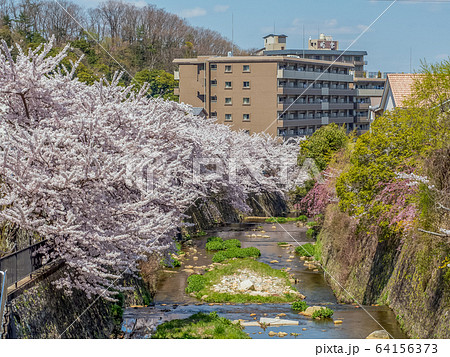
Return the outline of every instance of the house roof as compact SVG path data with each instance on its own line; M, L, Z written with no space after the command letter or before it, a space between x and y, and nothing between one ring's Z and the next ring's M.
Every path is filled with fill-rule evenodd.
M419 76L418 74L412 74L409 73L405 74L387 74L387 82L386 89L390 88L396 107L402 107L405 100L411 96L414 82Z

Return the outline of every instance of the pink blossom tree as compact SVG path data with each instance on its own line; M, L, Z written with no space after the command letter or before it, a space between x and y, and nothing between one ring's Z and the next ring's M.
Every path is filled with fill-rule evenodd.
M88 296L102 294L110 300L115 294L107 288L124 289L113 284L125 273L136 274L139 261L145 260L148 253L170 251L177 228L181 226L187 209L199 198L217 195L243 211L249 210L246 201L248 193L288 189L288 185L280 186L280 174L287 158L293 159L292 167L296 167L295 162L298 146L283 145L266 135L252 135L232 131L226 126L191 115L188 106L158 99L147 98L145 85L139 93L119 85L120 74L109 83L103 79L91 86L79 82L74 76L76 62L69 71L60 64L70 47L53 57L48 54L53 46L51 42L25 54L18 45L16 57L3 41L0 57L0 222L8 221L49 239L52 250L47 250L47 258L62 258L69 268L56 285L69 291L74 288L84 290ZM205 159L215 163L216 169L196 172L196 164Z

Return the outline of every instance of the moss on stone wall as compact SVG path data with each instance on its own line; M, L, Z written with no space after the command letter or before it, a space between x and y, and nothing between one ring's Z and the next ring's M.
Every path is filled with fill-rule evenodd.
M377 237L356 229L356 221L340 211L336 205L330 205L327 209L323 228L319 235L321 246L321 259L325 268L336 280L328 279L339 300L345 302L352 302L351 298L344 290L346 290L359 301L368 304L379 303L388 305L392 308L402 329L411 337L422 338L450 338L450 268L442 266L442 262L449 254L450 247L440 240L418 233L411 236L380 242Z
M11 302L12 306L12 319L9 330L9 338L105 338L116 337L120 332L123 308L132 304L141 305L148 301L150 294L142 279L127 280L123 284L128 286L133 285L135 288L135 292L119 294L116 302L111 302L102 298L89 300L84 292L74 289L70 295L61 290L56 289L52 282L58 279L63 273L63 268L49 277L43 280L30 289L25 291Z

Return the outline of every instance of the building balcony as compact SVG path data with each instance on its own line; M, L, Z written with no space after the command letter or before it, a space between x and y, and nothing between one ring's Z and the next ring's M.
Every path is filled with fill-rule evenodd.
M353 82L353 76L349 74L340 74L324 72L300 71L291 70L279 69L277 73L277 78L282 79L292 79L315 80L328 81L341 82Z
M180 91L179 87L175 87L174 90L174 95L180 96L178 95L180 95Z
M354 103L350 102L346 103L338 103L324 102L304 103L297 101L295 102L279 103L277 109L281 111L287 110L308 111L331 110L350 110L354 109Z
M326 125L332 123L342 124L349 123L354 123L354 116L347 116L345 117L328 117L316 118L294 119L278 119L278 126L289 127L305 126L316 125Z
M356 123L363 123L365 124L370 122L370 120L368 116L368 115L366 116L357 116L356 119Z
M324 88L325 87L319 88L310 87L284 86L278 86L278 94L295 95L305 95L326 96L330 95L339 96L355 96L355 89L342 89L334 87Z
M180 72L176 70L175 72L174 70L174 80L180 80Z
M356 89L355 92L356 92L355 95L359 97L381 97L383 93L383 89Z
M370 105L370 103L356 103L355 109L364 110L368 110Z

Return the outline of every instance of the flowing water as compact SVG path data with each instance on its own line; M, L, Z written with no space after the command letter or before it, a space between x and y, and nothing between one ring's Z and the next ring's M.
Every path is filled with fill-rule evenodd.
M144 338L149 337L154 326L167 320L186 318L198 312L208 312L216 311L219 315L232 320L242 319L248 321L259 321L260 317L274 318L277 314L284 313L283 319L299 321L299 325L274 327L246 327L245 331L253 338L277 338L268 336L269 331L289 333L283 338L366 338L372 331L384 329L395 338L407 338L401 331L391 310L384 306L362 306L338 303L331 289L325 280L323 270L315 271L303 265L303 261L291 251L298 245L312 240L306 237L306 229L298 227L294 224L289 223L275 228L270 224L231 224L216 231L210 231L206 237L194 239L193 248L188 249L181 268L165 270L162 274L154 301L156 306L141 308L127 308L124 313L124 322L122 328L127 338ZM333 320L342 320L343 324L335 325L332 320L319 321L300 315L291 309L289 304L204 304L184 293L187 278L191 273L183 270L187 266L192 265L195 272L200 274L203 270L199 267L210 265L213 254L204 250L207 236L219 236L225 239L240 239L243 248L251 246L257 247L261 252L261 256L258 260L268 264L277 269L288 268L297 280L296 287L306 297L305 301L309 305L326 306L334 310ZM278 246L276 242L286 242L293 245L287 248ZM247 237L253 234L270 236L270 238L256 237ZM260 225L265 233L254 230ZM291 255L295 255L291 262L287 261ZM279 263L269 264L273 260L278 260ZM257 314L252 318L250 314Z

